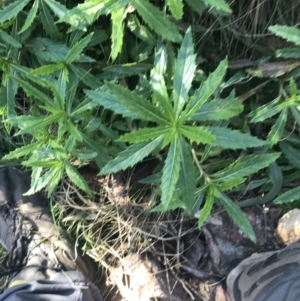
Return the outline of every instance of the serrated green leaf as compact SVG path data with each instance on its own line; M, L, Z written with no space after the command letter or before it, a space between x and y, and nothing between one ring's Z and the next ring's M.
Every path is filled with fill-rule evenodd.
M174 127L170 127L169 130L165 136L164 139L163 143L162 148L164 148L169 145L172 141L176 139L175 137L178 135L178 132L176 128Z
M74 73L78 78L80 80L90 88L92 89L96 89L103 85L102 84L99 79L88 71L78 66L75 66L74 64L70 64L69 67Z
M132 3L135 8L136 8L137 12L142 18L147 25L160 36L169 41L174 42L181 42L181 36L178 31L175 25L168 20L158 8L149 2L144 0L133 0Z
M66 94L66 89L67 81L65 77L68 76L68 71L65 67L60 71L58 79L55 86L55 91L54 95L56 96L56 100L57 100L59 104L61 109L64 110L64 102ZM67 76L66 74L67 72ZM52 90L53 92L53 89Z
M143 128L133 132L126 134L122 136L118 139L119 141L135 143L148 141L156 138L162 135L166 135L170 130L169 128L165 127L157 127L155 128Z
M233 178L228 180L223 182L224 183L219 183L219 179L215 180L214 181L217 187L220 191L227 191L232 189L245 182L247 178ZM249 190L251 189L249 188L248 188Z
M187 100L188 95L194 76L196 68L196 56L194 53L194 47L192 37L191 28L190 26L186 33L180 48L176 62L174 74L174 90L173 94L174 110L176 118L177 119L182 111L183 108Z
M225 0L202 0L206 5L220 11L227 12L225 13L230 13L233 11L230 8L230 7L226 2Z
M300 187L296 187L296 188L289 190L279 196L273 200L273 204L282 204L292 202L300 199Z
M179 143L179 137L177 136L172 142L170 146L163 170L161 185L161 190L162 194L161 199L162 204L165 209L168 210L170 204L174 193L177 182L179 178L180 164L181 161Z
M110 13L112 9L117 9L121 7L125 7L128 3L128 0L124 1L120 0L95 0L78 4L77 6L68 11L60 18L59 22L65 22L71 25L75 28L81 30L86 31L86 27L91 24L96 20L97 20L100 15L106 15Z
M220 201L229 215L233 220L236 225L238 225L241 230L255 243L256 241L256 237L252 227L249 221L240 208L228 197L225 194L221 193L220 197Z
M39 0L39 9L41 17L40 19L43 25L43 27L49 36L53 39L60 40L61 36L61 35L47 6L44 0Z
M88 193L90 193L90 190L85 180L80 174L70 163L66 162L65 163L65 169L68 176L71 182L72 182L78 187L84 191Z
M87 46L89 42L90 42L93 35L93 33L90 33L89 35L79 41L70 49L65 58L65 62L66 64L70 64L77 60L80 56L82 52Z
M32 24L37 14L38 8L38 6L39 0L35 0L28 14L25 22L23 26L19 32L18 33L20 34L27 30Z
M17 16L19 12L21 12L26 5L31 1L29 0L17 0L19 1L15 1L7 5L1 10L0 11L0 22L1 24Z
M299 169L300 169L300 153L298 149L296 149L289 144L285 142L280 142L280 147L284 154L284 155L292 165Z
M192 96L187 104L186 109L184 112L182 118L181 116L182 121L187 120L189 120L200 108L209 98L216 90L221 82L226 72L227 67L228 63L226 59L222 61L214 72L210 74L206 81L202 84L200 88L196 90L195 94Z
M298 107L293 106L289 108L292 113L293 116L295 120L298 124L299 126L300 124L300 114L299 109L296 108Z
M248 134L241 133L240 131L236 130L232 130L227 128L217 127L203 127L214 136L215 136L215 141L211 144L216 146L220 146L224 148L235 149L244 149L252 147L257 147L262 146L266 144L266 142Z
M270 144L272 146L278 142L281 138L286 124L287 118L287 108L284 108L281 113L278 119L277 119L270 132L268 135L267 140Z
M22 157L30 154L44 143L39 141L37 142L25 145L16 149L17 150L12 151L8 154L3 157L3 159L13 159Z
M238 159L233 163L226 168L212 175L212 177L217 179L214 181L223 182L228 181L232 179L241 178L251 175L259 170L268 166L277 159L280 155L280 153L271 153L273 154L250 155L245 156Z
M270 26L268 29L273 33L278 36L279 36L284 39L297 45L300 45L300 31L298 28L294 27L277 25L273 25L275 26Z
M178 20L182 18L183 12L183 5L182 0L166 0L167 6L168 4L169 9L171 12L173 17Z
M36 88L31 85L30 84L30 83L23 80L19 78L11 76L11 80L12 79L16 82L28 93L33 97L37 99L41 102L45 104L51 108L58 109L58 108L54 101L48 96Z
M27 191L25 195L30 195L35 193L41 190L48 185L53 181L55 181L55 176L57 176L57 168L61 168L59 167L53 167L55 168L51 168L43 174L38 177L35 177L35 179L33 179L30 190L28 192Z
M58 42L47 38L43 38L39 37L29 41L27 47L28 45L28 50L34 55L45 62L63 62L69 50L69 49L65 43Z
M281 108L277 104L281 99L281 94L269 103L260 107L247 115L251 118L250 122L254 123L263 121L273 116L279 112L280 112Z
M4 100L7 104L7 115L10 116L14 116L16 115L15 108L15 97L17 93L19 85L18 84L18 83L11 78L8 78L6 86L4 88L4 97L3 102ZM11 72L11 74L16 74L16 72Z
M73 109L70 115L73 118L78 118L80 114L90 110L100 105L97 102L93 101L88 98L87 99L80 103L77 107L73 108Z
M58 121L61 117L60 113L55 115L51 115L47 117L41 117L25 116L25 115L18 117L12 117L7 119L7 123L8 122L13 125L17 126L21 129L14 135L17 136L22 135L26 133L32 134L33 135L39 131L37 130L41 130L50 124L54 122L58 122Z
M64 16L67 11L68 13L68 10L65 5L62 4L54 0L44 0L47 4L48 6L56 16L60 18Z
M201 1L189 0L185 0L185 1L194 11L200 15L201 15L206 8L205 4Z
M130 111L113 95L107 92L97 91L88 90L84 90L85 94L89 97L94 101L105 108L111 110L117 114L119 114L125 117L128 117L133 119L137 119L138 117L135 113Z
M103 168L100 173L100 175L108 174L110 173L114 173L118 171L123 170L134 165L139 162L147 156L156 148L162 143L163 137L161 136L150 142L144 143L138 143L130 146L125 150L120 153L116 158L108 162Z
M127 109L144 120L153 121L158 123L167 124L167 121L162 113L155 107L145 98L118 85L112 83L108 83L109 90L118 98L119 102L124 105Z
M54 168L61 165L61 161L57 160L40 161L36 161L28 160L29 161L24 161L23 160L22 165L26 166L35 167L52 168Z
M180 165L181 166L180 171L178 185L185 208L186 212L190 215L194 211L195 197L195 191L196 181L195 168L193 163L193 159L191 153L187 144L183 137L180 136L179 139Z
M151 73L151 80L150 80L153 92L155 99L159 103L160 107L164 110L165 114L170 121L174 121L175 117L168 95L167 90L165 83L164 76L164 72L166 71L167 61L167 50L165 46L159 41L155 52L154 67Z
M6 31L0 30L0 38L9 45L11 45L13 47L17 48L21 48L22 46L21 44L10 35L5 32Z
M125 7L119 9L112 12L111 15L112 22L112 26L111 41L112 39L111 54L112 60L115 60L117 56L121 51L123 43L124 27L123 21L124 15Z
M66 126L68 129L71 135L79 141L82 142L82 137L80 131L74 126L70 120L66 119L65 122L66 122Z
M51 182L49 184L47 188L47 194L48 198L50 197L61 180L63 176L64 172L64 170L63 166L61 166L54 169L53 170L53 178Z
M130 14L132 15L127 16L127 25L132 32L140 39L146 43L154 46L156 45L157 41L153 34L152 34L148 28L140 24L139 20L138 20L137 16Z
M198 227L201 227L203 224L207 219L209 217L214 203L215 197L213 190L213 188L209 187L209 190L208 188L207 193L205 203L203 207L200 212L200 216L198 220Z
M182 133L185 137L191 141L196 141L194 142L201 143L206 144L206 143L210 144L214 143L215 139L214 135L211 134L205 127L197 126L193 126L181 125L178 129L180 133Z
M291 48L277 49L275 53L276 57L285 58L292 58L299 59L300 57L300 48L298 47L293 47Z
M226 98L228 99L219 99L215 101L206 103L192 116L190 120L193 121L219 120L227 120L231 118L240 114L243 110L243 105L240 100L236 99Z
M42 66L38 68L34 69L27 74L31 76L47 75L51 74L58 70L62 69L64 67L63 63L54 63L56 64L51 64Z

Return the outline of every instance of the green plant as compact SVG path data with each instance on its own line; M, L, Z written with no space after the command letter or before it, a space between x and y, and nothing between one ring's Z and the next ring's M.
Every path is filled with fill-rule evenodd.
M209 176L202 165L216 148L227 149L244 149L262 146L267 143L250 135L236 130L229 129L227 120L241 113L243 109L241 102L232 95L223 100L219 96L220 92L218 88L226 72L227 60L222 61L214 72L195 90L192 84L195 76L196 65L190 28L186 34L179 50L175 65L174 74L170 75L173 70L167 70L167 48L162 44L157 45L154 67L151 72L150 84L152 89L152 101L150 102L142 96L138 94L113 83L106 83L107 91L102 89L85 91L89 97L103 106L126 118L148 120L148 125L120 137L119 141L133 144L102 168L101 174L114 173L134 165L152 153L156 154L160 151L168 150L161 176L161 205L155 210L168 210L182 207L189 215L199 210L200 204L195 209L196 199L205 195L206 200L199 219L200 226L210 214L215 199L222 204L233 219L250 238L255 240L255 236L248 221L238 207L224 192L229 190L245 181L247 176L265 167L278 158L279 154L248 155L238 159L226 168L221 168ZM166 85L164 74L174 79ZM181 197L174 200L175 193Z

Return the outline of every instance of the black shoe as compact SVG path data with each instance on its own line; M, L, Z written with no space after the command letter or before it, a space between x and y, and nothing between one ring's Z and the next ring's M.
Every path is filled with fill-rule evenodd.
M241 262L235 269L231 271L227 278L227 289L232 301L296 301L300 300L300 239L281 250L272 252L268 252L254 255Z
M51 214L46 198L40 193L28 196L22 196L30 189L30 181L21 171L15 168L8 168L4 169L0 169L0 243L6 249L7 253L0 268L0 275L12 275L11 283L16 280L27 282L33 280L47 279L57 272L73 270L77 270L83 273L88 279L93 280L93 269L89 261L78 254L73 243L70 242L65 231L56 227L53 222Z

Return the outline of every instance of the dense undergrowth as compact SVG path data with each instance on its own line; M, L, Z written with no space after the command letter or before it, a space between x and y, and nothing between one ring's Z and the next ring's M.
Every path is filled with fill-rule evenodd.
M298 85L300 70L300 31L297 27L300 9L298 1L251 1L250 5L242 1L207 0L199 1L96 0L80 2L73 0L18 0L2 1L0 13L0 57L1 79L0 94L2 165L22 165L32 169L32 187L28 194L46 188L49 196L62 187L62 182L70 182L86 194L94 194L80 171L83 166L97 166L97 172L102 176L134 168L136 164L155 157L159 162L152 175L140 181L152 187L159 200L152 208L152 212L163 212L180 208L184 215L198 217L199 228L209 216L215 203L223 206L237 225L255 242L255 234L240 207L272 202L276 204L295 201L300 198L300 189L297 184L300 172L299 134L300 118L300 100Z

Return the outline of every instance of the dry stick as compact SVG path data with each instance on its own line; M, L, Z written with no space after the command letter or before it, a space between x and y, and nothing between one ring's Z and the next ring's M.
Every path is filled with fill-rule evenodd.
M183 281L178 279L180 277L177 277L175 271L174 273L173 269L169 263L169 261L166 256L165 253L166 255L164 243L163 241L162 244L164 255L164 264L165 266L169 266L169 269L174 276L175 274L175 277L181 284L184 290L188 293L192 300L194 300L195 299L192 293L186 286ZM166 269L166 274L169 290L169 292L171 292L170 281L168 271L168 269Z
M181 268L194 276L200 279L209 280L214 280L219 281L223 278L222 277L215 275L211 274L201 271L200 271L196 269L183 264L181 264L180 267Z

